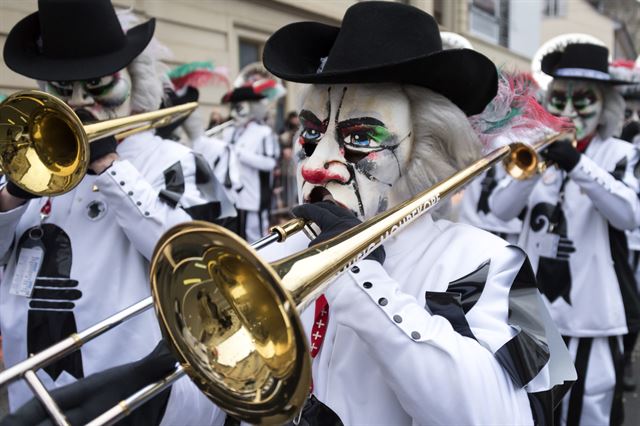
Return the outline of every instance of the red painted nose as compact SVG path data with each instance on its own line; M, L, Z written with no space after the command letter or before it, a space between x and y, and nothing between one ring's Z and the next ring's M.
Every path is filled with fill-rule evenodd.
M342 182L344 179L340 174L334 173L326 169L312 169L302 168L302 176L304 180L312 184L324 184L330 181L338 181Z

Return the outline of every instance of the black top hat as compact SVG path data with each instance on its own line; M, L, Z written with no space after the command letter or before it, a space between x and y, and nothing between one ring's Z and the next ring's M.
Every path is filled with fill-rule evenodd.
M131 29L125 34L122 29L110 0L39 0L39 10L23 19L12 28L7 37L4 48L4 59L9 68L25 76L40 80L86 80L111 74L125 67L144 50L152 38L155 26L154 18Z
M541 59L541 68L543 72L555 78L565 78L594 81L609 84L628 84L628 82L612 78L609 72L608 54L609 52L607 48L603 46L587 43L575 43L567 45L561 52L560 50L548 53Z
M266 98L262 93L257 93L252 85L245 85L231 90L224 95L221 101L223 103L231 103L247 101L256 101Z
M433 17L417 8L393 2L371 2L356 3L346 11L341 28L314 22L301 22L288 25L275 32L265 44L263 61L266 68L275 75L289 81L318 84L347 83L373 83L394 82L427 87L447 97L468 115L480 113L497 92L497 71L495 65L485 56L470 49L443 50L438 26Z

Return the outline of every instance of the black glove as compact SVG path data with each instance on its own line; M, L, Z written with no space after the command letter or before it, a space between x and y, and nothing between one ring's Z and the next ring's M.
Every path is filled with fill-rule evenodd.
M139 361L106 370L81 379L74 383L60 388L51 393L53 398L64 412L69 422L73 425L85 424L143 387L161 379L174 370L177 361L170 352L163 339L156 347L151 354ZM146 403L120 422L119 425L128 424L137 424L154 425L159 423L163 416L170 390L170 388ZM5 426L12 425L53 425L41 403L34 398L14 412L1 420L0 425Z
M29 192L24 190L16 185L12 181L8 181L6 187L7 192L13 196L19 198L26 200L40 198L41 196Z
M316 202L318 203L298 205L291 210L295 216L304 218L313 222L321 229L321 234L311 242L309 246L315 245L330 239L344 232L361 223L361 221L353 215L353 213L346 209L328 201ZM371 259L383 264L386 256L383 246L380 246L367 256L367 259Z
M540 153L544 158L557 164L562 169L570 173L580 160L581 153L568 141L558 141L550 145Z
M106 155L111 153L115 153L117 148L118 143L114 136L110 136L100 139L96 140L90 143L90 155L89 164L91 164L96 160ZM96 175L91 169L86 172L91 175Z

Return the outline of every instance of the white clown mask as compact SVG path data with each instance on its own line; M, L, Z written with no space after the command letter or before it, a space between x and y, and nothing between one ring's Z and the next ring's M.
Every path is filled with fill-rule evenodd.
M328 191L335 201L352 211L361 219L367 219L404 200L393 188L405 171L413 142L409 99L398 85L315 85L309 91L299 114L300 132L295 148L298 160L297 172L299 189L303 202L318 202Z
M125 68L115 73L99 78L81 81L49 81L44 83L45 91L63 100L76 112L84 111L89 113L98 121L124 117L131 115L131 103L132 83L130 74Z
M603 111L604 99L603 93L595 83L583 80L561 79L554 79L549 86L546 107L548 111L554 115L571 119L576 129L576 139L581 140L594 134L597 129Z

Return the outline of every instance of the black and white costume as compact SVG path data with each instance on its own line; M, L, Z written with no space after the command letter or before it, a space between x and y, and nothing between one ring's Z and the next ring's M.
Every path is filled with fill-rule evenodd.
M249 242L255 241L264 236L269 225L269 215L273 183L273 170L276 166L279 155L279 146L273 130L266 124L253 120L242 126L233 126L224 130L218 138L200 138L194 144L194 149L202 154L213 167L218 179L224 186L227 193L234 203L238 212L238 233Z
M35 199L16 209L0 214L0 251L8 265L1 289L0 320L6 366L10 366L66 337L72 332L82 330L150 295L148 280L149 260L156 241L164 231L175 224L195 219L211 220L232 213L232 207L216 195L218 185L204 161L179 144L157 138L151 131L126 138L118 147L119 159L101 176L86 176L77 188L61 196L51 198L51 213L40 226L41 207L47 202L46 198ZM150 351L161 337L154 314L148 311L89 343L73 354L38 372L38 376L48 388L58 387L94 373L141 358ZM16 266L22 248L41 241L44 245L44 260L30 297L11 294ZM187 421L187 414L180 409L172 411L184 403L181 396L191 383L184 379L173 387L166 413ZM33 396L24 382L16 382L9 387L10 407L15 409ZM202 396L212 422L220 412ZM30 238L34 230L41 226L43 235L40 239ZM100 189L97 193L92 190L94 185ZM202 421L206 416L192 419Z
M429 214L425 216L385 243L386 259L383 266L372 260L362 261L329 286L325 294L329 307L328 323L324 342L313 362L314 395L338 414L345 424L533 424L533 419L527 392L535 392L559 385L549 378L547 345L533 338L531 331L518 328L512 321L518 308L507 300L521 291L539 298L526 256L521 250L490 234L464 224L457 224L444 220L434 221ZM261 253L274 260L308 246L308 239L300 234L284 244L269 247ZM301 314L311 345L316 343L313 334L314 310L312 306ZM513 348L527 346L526 342L538 345L538 352L520 352L525 358L514 357ZM544 416L537 412L537 424L545 424ZM565 359L555 365L570 365L570 360ZM517 366L529 365L529 370Z
M498 165L484 173L469 184L465 189L461 200L458 206L458 221L469 224L492 233L514 244L516 243L522 226L521 220L517 217L507 221L502 220L494 215L489 208L489 197L499 182L506 174L502 166Z
M574 401L563 405L564 417L572 405L582 404L582 411L574 414L584 424L600 424L607 419L614 396L614 385L619 371L615 371L613 358L620 356L620 336L626 334L630 327L638 327L637 305L625 306L626 294L634 285L633 277L627 261L627 248L624 230L637 227L640 223L640 203L637 196L640 186L635 173L639 157L638 150L628 143L612 138L604 140L596 136L591 142L575 168L568 174L554 167L548 169L541 177L518 182L507 176L495 190L489 202L493 212L506 219L517 216L524 207L528 206L519 243L529 256L554 320L567 340L569 348L575 358L579 376L588 370L586 384L577 383L572 392L583 391L584 405L575 396Z

